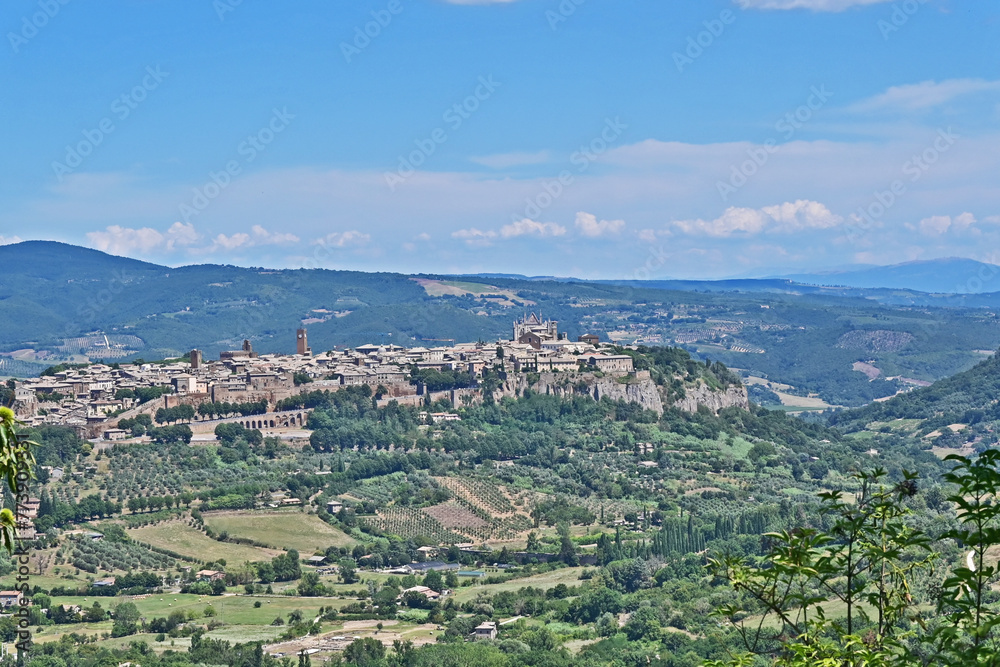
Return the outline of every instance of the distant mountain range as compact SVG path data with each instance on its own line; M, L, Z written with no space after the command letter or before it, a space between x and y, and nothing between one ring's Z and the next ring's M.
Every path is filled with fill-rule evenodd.
M937 294L976 294L1000 292L1000 266L962 258L946 258L933 260L916 261L888 266L877 266L818 273L784 275L777 278L803 284L860 288L879 288L904 289Z
M485 273L460 276L466 278L511 279L537 281L580 282L594 282L607 284L656 286L666 289L686 289L702 291L756 291L787 290L791 287L841 287L860 289L899 289L932 294L964 295L1000 292L1000 266L963 258L945 258L932 260L923 260L885 266L861 265L814 273L800 273L753 278L744 277L714 280L664 279L648 281L622 280L603 280L587 281L572 277L526 276L517 274Z

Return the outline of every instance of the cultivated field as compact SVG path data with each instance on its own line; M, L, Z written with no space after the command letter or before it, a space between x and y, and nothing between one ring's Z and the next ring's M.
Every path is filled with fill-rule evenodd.
M352 546L358 542L342 531L331 526L314 515L306 514L297 510L268 512L233 512L203 513L204 521L217 534L224 531L233 536L247 538L274 548L294 548L304 556L310 555L315 551L324 551L331 546Z
M575 568L564 568L525 578L521 578L498 584L474 585L457 589L453 596L456 602L461 603L474 599L481 592L488 592L494 594L504 591L515 591L523 587L530 586L547 590L553 588L561 583L571 587L581 584L579 577L584 568L577 567Z
M450 529L461 529L466 527L477 528L485 527L488 523L471 511L456 503L450 502L425 508L424 512L435 519L444 527Z
M209 538L199 531L179 521L171 521L126 531L131 538L205 562L209 562L224 558L228 564L235 564L244 562L269 560L282 552L272 549L266 549L244 545L220 542Z
M433 297L446 296L458 296L471 295L477 297L495 297L499 305L506 306L513 306L518 304L529 305L536 305L531 301L526 301L510 290L506 290L484 284L458 281L447 281L411 278L426 290L428 295Z

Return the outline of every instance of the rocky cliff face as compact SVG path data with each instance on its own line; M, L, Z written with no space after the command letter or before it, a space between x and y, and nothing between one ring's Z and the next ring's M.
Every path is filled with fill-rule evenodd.
M619 382L617 378L608 376L598 377L591 373L541 373L537 382L529 384L527 374L512 375L501 386L496 397L507 396L513 397L528 388L538 393L567 397L578 395L588 395L596 400L606 397L613 401L622 400L639 404L644 408L662 414L667 404L659 387L650 379L631 379L627 382ZM734 406L749 410L749 401L745 387L730 387L723 392L715 391L700 381L694 388L687 388L685 398L672 404L683 411L695 412L701 404L716 413L723 408Z
M699 406L704 405L715 414L727 407L738 407L749 410L750 405L746 388L742 386L730 386L724 391L717 391L710 388L700 380L695 387L685 388L685 398L675 402L674 406L683 411L696 412Z

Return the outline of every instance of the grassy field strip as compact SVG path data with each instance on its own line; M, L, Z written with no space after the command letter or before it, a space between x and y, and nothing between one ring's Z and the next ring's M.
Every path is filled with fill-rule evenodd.
M84 578L75 576L68 578L60 576L48 575L37 575L33 572L31 575L30 583L31 587L38 586L46 590L59 586L66 587L76 587L88 583ZM15 574L11 574L0 579L0 589L5 590L12 590L17 584ZM61 569L68 572L76 569L69 565L64 565Z
M108 621L97 623L86 623L45 626L33 632L32 640L37 643L45 643L59 640L62 636L74 633L90 636L106 633L110 633L112 626L112 621ZM102 605L107 609L108 605Z
M530 586L547 590L556 586L561 583L570 586L579 585L580 581L579 576L584 568L578 567L576 568L565 568L525 578L499 584L477 585L459 588L454 595L455 602L462 603L474 599L479 592L487 592L494 594L504 591L515 591L523 587Z
M179 610L186 612L190 610L195 613L199 622L205 622L204 611L210 605L215 612L214 618L232 625L254 625L267 626L278 616L286 617L291 611L300 610L306 616L317 615L319 608L333 606L340 607L352 601L330 598L309 598L286 596L247 596L243 595L203 596L188 594L164 594L132 600L142 616L148 620L158 617L167 617L171 612ZM69 604L90 607L96 600L107 610L122 602L121 598L85 597L60 597L53 597L53 604ZM253 606L260 601L261 607Z
M269 560L282 552L278 550L266 549L244 545L220 542L209 538L199 531L179 521L171 521L127 531L128 535L136 540L207 562L223 558L230 564Z
M354 546L358 542L342 531L324 522L316 516L296 511L278 511L276 512L224 512L203 514L205 522L217 534L224 531L233 536L247 538L275 548L294 548L304 556L310 555L315 551L324 551L331 546Z
M156 634L142 633L134 635L98 641L96 645L106 648L128 648L132 642L139 641L147 644L158 653L168 650L186 652L191 644L191 637L166 638L161 642L156 642ZM206 633L206 637L216 638L216 633L221 632L221 630Z

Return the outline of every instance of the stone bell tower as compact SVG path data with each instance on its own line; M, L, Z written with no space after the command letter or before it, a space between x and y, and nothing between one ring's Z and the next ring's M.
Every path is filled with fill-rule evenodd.
M311 356L311 349L308 345L307 336L307 331L304 327L297 330L297 349L296 354L306 356Z

